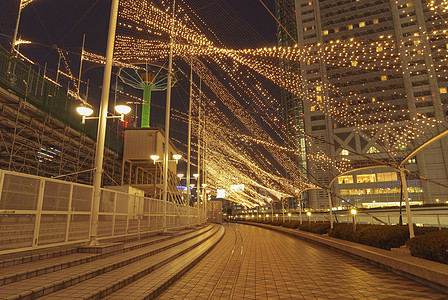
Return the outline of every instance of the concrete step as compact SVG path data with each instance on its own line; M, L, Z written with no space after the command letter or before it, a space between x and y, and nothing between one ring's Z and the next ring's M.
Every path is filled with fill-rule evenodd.
M83 264L64 269L52 268L48 268L51 272L43 274L39 274L35 277L8 284L0 287L0 299L33 299L64 288L77 284L86 280L117 269L146 258L186 242L194 238L211 230L211 226L187 234L174 237L163 237L156 243L153 241L145 241L140 244L134 244L125 249L121 250L120 253L112 253L97 255L93 261L83 263Z
M216 244L220 241L224 234L224 227L221 226L215 235L194 249L194 251L190 251L167 263L160 268L120 289L113 291L109 295L105 296L103 295L108 293L101 294L101 298L110 300L133 299L154 299L166 290L171 285L203 258L206 254L210 252Z
M156 279L157 282L163 278L163 282L168 282L178 273L189 265L197 261L199 256L219 241L223 230L222 226L214 225L214 229L186 242L137 262L96 277L92 279L54 293L45 296L45 299L62 299L72 297L86 299L101 299L108 295L127 287L142 278ZM128 299L129 295L121 294L119 299ZM136 285L138 290L141 283ZM174 269L179 272L173 272ZM132 286L131 290L135 289Z
M31 278L45 274L65 269L89 262L109 256L145 247L171 239L171 236L163 236L158 235L147 237L146 239L127 242L122 248L108 253L100 254L93 252L80 251L80 247L73 248L55 251L51 251L51 249L47 249L48 252L32 255L21 256L8 259L9 263L0 268L0 286ZM177 231L175 235L187 234L193 231L191 228L186 230Z

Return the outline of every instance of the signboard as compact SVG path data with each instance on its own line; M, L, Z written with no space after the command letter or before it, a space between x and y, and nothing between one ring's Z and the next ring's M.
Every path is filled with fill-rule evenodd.
M226 196L225 189L217 189L217 196L215 197L220 198L225 198Z

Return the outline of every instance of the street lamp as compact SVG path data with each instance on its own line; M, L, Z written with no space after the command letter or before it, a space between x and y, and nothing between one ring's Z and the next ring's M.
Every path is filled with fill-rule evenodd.
M355 233L356 230L356 218L357 210L355 209L351 209L351 212L353 220L353 229Z
M179 159L183 158L181 157L183 156L179 154L175 154L171 157L173 158L172 160L168 160L168 162L176 162L176 164L178 163ZM164 162L160 160L159 161L160 156L155 154L151 155L150 156L151 160L153 160L154 164L157 162Z
M309 227L310 225L311 220L310 222L311 212L309 211L308 210L307 215L309 223Z
M85 120L97 119L101 118L99 116L97 117L90 117L91 114L92 116L93 110L91 107L84 104L82 104L76 108L76 110L82 117L82 124L85 124ZM113 119L118 118L122 121L124 121L124 115L129 113L132 109L128 106L124 105L117 105L116 107L115 105L115 110L121 115L117 116L106 116L106 119Z

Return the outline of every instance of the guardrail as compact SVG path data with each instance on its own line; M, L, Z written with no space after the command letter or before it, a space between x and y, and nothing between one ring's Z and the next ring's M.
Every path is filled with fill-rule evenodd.
M93 197L93 186L86 185L8 171L0 169L0 254L22 250L33 249L50 245L61 245L69 243L85 242L89 240ZM101 195L98 234L99 239L149 233L163 230L163 201L102 188ZM166 224L168 230L200 224L205 222L205 214L203 210L170 202L167 203Z
M414 210L412 213L412 220L415 225L425 227L448 227L448 207L447 209L441 210L435 209L430 212L426 211L418 211ZM386 212L370 212L366 214L359 210L355 217L356 223L361 224L397 225L399 222L400 214L397 212L384 213ZM271 215L273 214L262 214L256 215L245 215L245 214L236 216L238 220L282 220L283 218L282 213ZM307 216L306 212L302 212L302 222L329 222L329 213L312 213L311 216ZM346 213L339 213L335 214L338 222L343 223L353 223L353 217L350 212ZM300 220L300 216L298 213L294 213L290 216L285 212L285 221L296 221ZM406 224L407 218L405 212L402 215L402 220L403 224Z

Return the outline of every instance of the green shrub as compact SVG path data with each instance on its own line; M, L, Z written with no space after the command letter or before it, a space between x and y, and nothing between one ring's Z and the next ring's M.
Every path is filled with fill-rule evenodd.
M355 241L354 233L353 228L353 224L341 223L335 223L333 228L329 230L329 236L350 241ZM359 228L363 226L362 225L358 225L358 229L361 229Z
M398 248L405 243L409 236L409 231L407 226L398 226L376 225L368 225L366 226L361 226L356 232L354 236L356 242L363 244L388 250L392 248Z
M297 228L300 230L314 233L319 234L326 234L330 228L330 223L325 223L313 222L309 223L307 222L303 222L300 226L300 223Z
M407 241L406 243L410 250L412 256L414 256L434 261L443 263L448 264L448 230L441 230L439 231L432 231L425 234L419 235Z
M300 224L300 221L290 221L292 222L287 222L283 223L283 227L295 229L297 229Z
M279 226L283 225L283 222L280 220L274 220L270 222L270 224L275 226Z
M408 226L388 225L357 224L357 229L355 233L353 230L353 224L341 223L334 224L334 228L329 231L329 236L355 242L371 246L388 250L392 248L398 248L406 243L409 237L409 230ZM431 227L414 227L415 234L420 235L437 230L437 228Z

